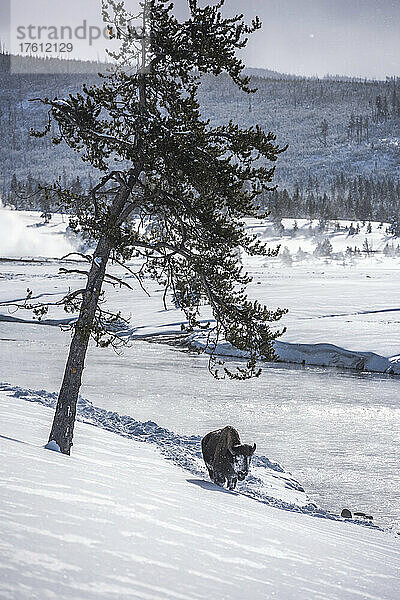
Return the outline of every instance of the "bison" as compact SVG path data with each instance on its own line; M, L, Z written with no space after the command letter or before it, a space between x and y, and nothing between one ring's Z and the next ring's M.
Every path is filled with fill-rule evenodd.
M238 480L243 481L248 474L250 465L251 458L255 451L256 445L241 444L240 438L236 429L231 426L227 426L223 428L209 433L202 439L202 449L203 457L212 481L222 487L227 484L228 489L233 490L236 486Z

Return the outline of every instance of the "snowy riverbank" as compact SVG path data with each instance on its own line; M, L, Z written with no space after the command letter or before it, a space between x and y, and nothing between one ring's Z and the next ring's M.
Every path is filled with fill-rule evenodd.
M379 373L386 373L392 375L400 375L400 356L388 358L369 352L359 352L347 350L331 344L295 344L277 341L273 345L280 362L307 365L329 367ZM195 333L188 338L189 347L217 355L236 358L248 358L248 353L239 350L226 341L222 341L215 344L208 344L206 335Z
M66 457L43 448L53 412L35 400L35 393L3 387L0 396L1 413L4 417L0 439L0 465L1 481L0 594L7 599L65 597L72 600L130 598L157 600L217 598L235 599L277 597L283 600L318 598L341 600L367 597L371 600L393 600L398 596L400 550L398 539L386 533L350 523L312 517L302 513L278 509L240 494L225 493L196 474L162 458L156 446L123 437L78 421L72 457ZM115 415L109 423L111 431L116 426L130 438L127 422ZM190 441L181 445L182 455L189 455ZM162 432L147 430L148 442ZM40 393L36 397L51 402L51 395ZM102 415L93 409L92 417Z
M250 297L258 299L272 309L282 305L290 310L281 322L288 330L276 344L276 352L282 362L353 369L360 371L400 374L400 346L398 342L398 305L394 302L400 293L399 263L396 239L386 233L386 225L341 222L328 224L322 232L317 222L298 220L294 231L294 221L285 218L282 231L278 231L271 221L248 220L248 230L270 245L281 245L281 255L276 259L242 256L243 265L254 278L249 287ZM13 236L5 235L0 239L0 257L37 256L59 256L74 249L74 240L65 235L68 219L56 214L50 223L39 227L39 213L12 211L0 208L0 231L11 228ZM145 281L151 298L147 298L131 276L113 267L116 273L135 286L134 290L106 290L111 305L125 316L134 315L125 334L133 339L149 336L180 333L183 316L170 302L167 311L162 310L162 292L155 283ZM55 260L48 262L5 262L0 265L0 302L25 297L27 287L33 290L35 297L56 296L76 287L79 277L58 273L59 267L72 266ZM0 306L0 321L16 322L20 319L32 322L32 313L21 311L14 315ZM227 344L219 343L217 354L237 357L243 355ZM332 249L328 256L314 255L315 247L328 239ZM65 322L66 314L49 314L48 325ZM202 335L191 338L192 347L204 348ZM362 254L358 252L366 240L370 252ZM204 307L205 323L211 317L209 310ZM349 228L353 225L355 233L350 236Z
M208 479L201 453L201 436L186 436L178 435L158 425L154 421L140 422L127 415L123 415L94 406L90 401L80 397L78 405L78 420L124 437L140 442L154 444L164 457L193 475ZM237 490L241 493L267 504L293 511L299 511L314 515L337 520L338 517L318 508L311 502L300 484L278 464L270 461L266 456L254 456L252 463L252 475L243 483L239 483ZM0 382L0 393L4 392L12 397L21 399L55 409L57 394L43 391L28 390Z

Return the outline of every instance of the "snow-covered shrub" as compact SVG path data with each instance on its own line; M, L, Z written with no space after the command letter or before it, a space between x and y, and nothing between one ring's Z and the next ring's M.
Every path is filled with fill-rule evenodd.
M296 254L296 260L300 262L307 259L309 256L310 255L306 252L299 246L298 250Z
M386 231L389 235L393 235L395 237L400 237L400 222L398 218L393 216L389 220L389 226Z
M351 223L348 231L348 236L352 236L356 234L357 233L355 227L354 229L353 223Z
M293 260L290 252L287 246L285 246L279 255L283 263L287 266L292 266L293 262Z
M333 249L333 247L329 239L325 238L323 241L319 242L318 243L314 251L314 255L320 257L330 257L332 253Z
M282 236L283 232L284 234L285 228L280 217L276 218L274 218L273 223L273 225L275 232Z

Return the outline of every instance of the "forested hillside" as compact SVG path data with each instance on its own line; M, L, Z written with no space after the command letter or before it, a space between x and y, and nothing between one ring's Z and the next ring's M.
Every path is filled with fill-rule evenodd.
M201 98L204 112L216 123L228 116L243 125L258 124L275 133L280 144L288 144L289 148L279 159L276 175L276 182L294 188L296 182L306 183L311 175L318 178L321 188L328 189L335 176L344 171L350 177L364 175L378 177L400 175L400 79L377 82L355 80L309 79L284 77L280 79L267 73L269 78L253 77L252 84L259 90L249 98L237 92L224 77L216 81L209 78L204 82Z
M333 198L340 186L337 180L345 177L347 193L355 179L372 182L363 184L364 188L374 186L381 205L391 204L390 197L380 197L397 186L400 173L400 79L389 79L383 82L326 78L322 80L293 77L269 71L251 70L253 86L259 91L249 96L239 91L225 78L204 77L200 95L203 113L215 124L224 121L228 117L244 126L259 124L266 130L274 132L280 145L288 144L288 150L279 157L275 180L282 192L286 187L289 195L313 193L312 201L319 205L324 193ZM65 184L87 186L93 171L62 145L52 146L50 138L34 139L29 136L30 127L42 128L46 122L46 109L38 102L29 102L31 98L64 96L79 89L84 82L91 84L98 78L91 64L87 74L40 74L37 62L31 68L37 72L30 75L9 74L9 57L2 55L0 59L2 82L0 93L1 138L0 155L1 166L0 192L4 201L29 208L36 208L35 201L20 200L20 191L29 196L38 181L48 183L60 176ZM384 214L375 209L366 213L366 218L387 220L391 211L390 205ZM321 216L318 207L308 212L299 207L298 216ZM363 218L356 212L351 212L351 208L334 217Z
M3 142L0 146L0 162L1 166L0 193L4 202L10 201L22 208L30 202L24 202L15 195L17 181L19 188L23 188L30 194L38 181L49 183L61 176L64 182L69 184L79 175L87 184L90 168L79 159L78 155L73 155L64 145L54 146L51 141L51 137L35 138L30 137L30 128L43 129L47 121L46 108L38 102L30 102L31 98L62 97L81 88L84 82L89 83L99 80L97 75L92 72L79 74L70 74L61 70L68 67L68 61L51 61L51 71L59 66L61 73L40 73L40 66L50 68L45 61L40 62L33 59L25 59L27 64L32 67L32 74L10 74L10 56L0 55L0 75L2 79L0 90L0 135Z

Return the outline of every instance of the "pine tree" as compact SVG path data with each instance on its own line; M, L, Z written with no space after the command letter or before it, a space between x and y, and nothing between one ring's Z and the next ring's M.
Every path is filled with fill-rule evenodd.
M367 238L366 237L363 243L363 251L369 256L372 252L373 250L372 243L369 242Z
M354 114L351 114L351 115L348 126L348 139L351 140L353 139L354 132L355 126L356 121L355 120Z
M324 145L325 146L327 146L327 137L329 129L329 125L326 119L323 119L323 120L320 125L320 130Z
M93 257L84 256L88 262L86 288L70 292L63 301L66 311L80 313L73 327L73 336L49 441L55 442L63 453L69 454L72 443L77 401L90 337L101 347L116 343L115 325L121 316L104 313L100 300L104 282L111 281L106 266L111 259L123 265L132 258L141 258L144 264L137 278L145 272L172 293L176 303L186 316L189 330L200 326L199 309L206 301L211 306L216 324L212 331L214 341L222 336L238 348L249 351L248 365L233 372L215 361L210 364L214 375L243 379L258 375L257 357L275 358L273 342L282 332L271 330L271 324L279 320L286 311L279 309L272 311L246 297L245 288L251 280L238 263L238 248L252 255L276 256L276 252L246 233L244 217L260 217L256 199L269 188L274 172L274 163L282 149L275 144L275 136L258 126L242 129L232 122L216 127L202 119L197 97L201 74L208 73L215 76L226 73L241 91L251 93L249 79L242 74L244 66L236 54L246 45L248 35L261 28L257 17L248 27L241 16L226 19L221 12L224 1L220 0L216 6L199 7L197 0L188 0L190 17L182 23L175 18L168 0L145 0L140 28L135 28L133 15L127 13L121 2L103 0L103 14L111 35L121 39L121 50L112 55L119 65L103 77L102 85L84 86L83 91L64 99L42 99L58 132L53 139L55 144L65 143L104 175L87 194L73 192L56 183L52 191L64 209L72 212L71 226L97 243ZM32 303L30 293L25 304L40 314L50 308ZM43 132L32 132L40 137L52 131L49 123Z
M10 198L12 203L18 211L19 205L19 186L17 178L15 173L13 173L13 174L10 187L11 194Z
M399 218L395 216L391 216L389 220L389 224L390 224L387 230L387 233L395 237L400 237L400 220Z

